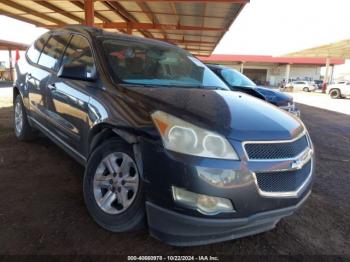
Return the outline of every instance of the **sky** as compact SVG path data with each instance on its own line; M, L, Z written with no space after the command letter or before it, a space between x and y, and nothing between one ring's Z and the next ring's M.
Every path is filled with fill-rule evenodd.
M346 39L350 39L350 0L345 0L252 0L247 4L215 50L215 53L253 54L258 55L280 55Z
M250 0L217 47L214 52L217 54L239 54L262 55L271 55L276 56L338 41L346 39L350 39L350 0ZM0 15L0 39L5 39L29 44L45 31L44 29ZM0 61L8 60L8 54L0 51ZM340 70L350 71L350 61L346 65L337 69Z

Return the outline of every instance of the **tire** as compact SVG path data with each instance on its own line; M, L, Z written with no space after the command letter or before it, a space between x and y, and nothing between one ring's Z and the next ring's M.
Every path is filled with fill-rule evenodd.
M35 139L36 135L35 131L30 125L28 121L27 113L20 94L18 94L15 99L14 106L14 131L16 136L18 140L23 141L30 141L34 139Z
M341 93L339 89L331 89L329 92L331 98L333 99L337 99L341 98Z
M308 87L304 87L303 90L305 92L310 92L310 91Z
M89 158L85 171L83 185L84 198L87 209L97 224L109 231L116 232L123 232L132 231L143 228L145 224L144 192L142 183L131 146L121 140L115 139L109 139L94 150Z

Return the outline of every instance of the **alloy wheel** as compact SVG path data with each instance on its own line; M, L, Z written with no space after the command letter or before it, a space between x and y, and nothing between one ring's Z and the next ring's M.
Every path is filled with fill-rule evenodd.
M20 101L18 101L15 106L15 124L16 132L18 135L21 134L23 127L23 111L22 106Z
M93 183L94 197L99 207L105 212L109 214L119 214L128 209L133 202L137 194L139 186L139 176L136 164L130 156L122 152L115 152L106 156L101 162L97 168L94 177Z

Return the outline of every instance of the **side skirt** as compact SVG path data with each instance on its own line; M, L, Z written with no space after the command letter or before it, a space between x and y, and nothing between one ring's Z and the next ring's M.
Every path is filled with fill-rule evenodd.
M87 159L81 154L74 149L53 133L43 125L33 118L29 116L28 117L30 120L31 124L32 124L43 133L57 145L61 148L79 163L83 166L85 167L87 163Z

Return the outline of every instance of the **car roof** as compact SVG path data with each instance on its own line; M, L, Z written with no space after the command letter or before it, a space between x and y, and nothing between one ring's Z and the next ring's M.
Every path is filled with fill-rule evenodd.
M90 37L91 38L106 37L123 40L140 42L148 44L160 45L166 47L170 47L179 49L183 50L177 46L173 44L157 40L141 37L123 34L115 32L108 32L104 30L99 28L86 26L82 25L69 25L71 26L67 26L57 29L51 30L51 32L74 32L82 34Z

